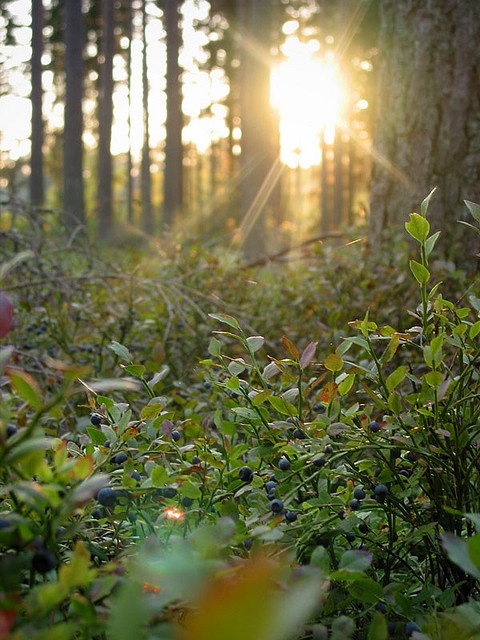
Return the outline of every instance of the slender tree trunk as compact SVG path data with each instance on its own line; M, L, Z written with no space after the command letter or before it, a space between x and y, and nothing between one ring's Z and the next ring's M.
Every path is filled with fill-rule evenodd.
M174 220L181 211L183 194L183 165L182 132L183 123L181 85L179 59L179 54L181 39L179 24L179 0L166 0L165 5L165 21L167 49L167 109L165 155L164 183L163 223L167 227L171 227Z
M419 211L420 203L433 187L439 187L429 207L429 217L433 230L442 230L438 249L468 268L472 268L478 248L478 236L456 221L469 216L462 199L480 202L480 85L479 78L480 58L480 3L467 0L451 0L438 4L415 0L399 3L392 0L380 2L381 14L379 49L379 91L374 142L374 166L370 208L370 236L372 243L379 243L384 230L403 225L411 211Z
M64 124L63 163L63 195L64 223L67 231L72 231L76 228L85 224L84 186L83 177L83 92L84 70L83 58L84 44L84 20L81 8L81 3L76 0L65 0L64 6L65 26L64 34L65 38L65 101Z
M280 169L277 145L275 143L275 120L270 101L270 82L271 56L270 52L271 32L271 11L270 0L260 3L254 0L242 0L239 4L239 17L241 44L240 102L242 135L241 142L241 207L242 211L241 236L244 257L249 262L265 252L265 220L269 205L272 201L272 193L277 186Z
M115 5L112 0L102 0L102 27L100 51L99 80L98 129L98 188L97 192L98 224L99 237L105 239L111 233L113 221L112 194L112 172L111 135L113 115L113 65L114 43L114 19Z
M129 142L127 152L127 188L126 192L127 196L127 221L132 225L134 221L133 206L133 180L132 173L133 169L132 154L132 130L131 113L132 91L132 51L133 29L133 11L131 1L127 0L127 24L126 33L128 40L127 58L128 90L128 116L127 121Z
M43 114L42 65L44 10L42 0L32 0L32 46L31 69L31 94L32 116L31 151L30 198L32 206L41 207L44 202L43 150L44 133Z
M144 231L148 234L152 233L153 229L152 203L151 200L151 176L149 122L149 90L147 56L146 25L147 27L146 0L143 0L142 7L142 29L143 51L142 63L143 113L143 124L144 134L142 152L141 181L142 187L142 219Z

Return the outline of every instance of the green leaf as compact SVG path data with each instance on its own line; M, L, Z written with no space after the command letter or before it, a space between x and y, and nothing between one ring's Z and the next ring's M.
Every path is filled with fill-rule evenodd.
M412 273L419 284L426 284L430 277L430 273L428 269L423 265L412 259L409 263L410 268Z
M212 337L209 344L208 351L211 355L218 357L221 355L221 343L217 338L213 337Z
M22 370L9 367L6 368L6 373L13 387L21 398L26 401L29 405L36 409L40 409L42 405L41 391L35 379L28 373Z
M386 381L386 385L389 392L393 391L404 379L408 370L406 366L399 366L387 377Z
M470 213L474 218L476 221L480 223L480 205L470 201L466 200L464 201Z
M438 187L434 187L424 200L422 201L421 206L421 212L422 216L426 216L426 215L430 201L434 194L437 188Z
M93 427L87 427L86 430L88 435L94 444L101 445L103 445L107 439L106 435L100 430Z
M410 220L405 223L405 227L410 236L417 240L418 242L423 243L427 239L430 229L430 225L427 219L421 215L414 213L410 213Z
M343 366L343 359L340 354L335 353L331 353L325 358L324 365L326 369L332 372L336 372L341 370Z
M429 386L433 388L437 388L442 384L443 378L442 373L438 371L431 371L427 373L426 373L424 377L427 384Z
M480 320L479 320L472 325L469 330L469 336L472 340L476 338L480 332Z
M202 494L200 488L195 484L186 480L181 486L180 490L182 495L193 499L200 498Z
M439 237L441 232L439 231L426 239L425 244L425 249L426 257L429 258L437 241Z
M380 612L376 612L373 617L370 623L368 630L367 640L386 640L388 637L388 629L386 619L384 615Z
M122 360L127 362L131 362L132 358L130 353L128 349L123 345L115 341L112 341L110 347L113 352Z
M240 358L233 360L228 364L228 369L229 373L233 376L237 376L244 371L245 371L246 367L246 363Z
M168 478L168 474L164 467L158 465L154 467L151 473L151 480L154 487L160 487L164 485Z
M88 585L96 576L96 571L90 568L90 554L83 541L76 541L73 553L68 564L63 564L59 570L59 583L68 590L75 588L84 587Z
M349 584L348 589L351 596L357 600L368 603L375 604L383 595L383 590L381 585L371 578L366 577Z
M457 565L467 573L480 580L480 567L475 564L470 556L469 548L466 541L455 535L450 533L445 533L441 535L442 545L451 561ZM480 536L480 534L476 534L474 537Z
M283 398L276 396L269 396L268 399L273 408L281 414L286 415L290 417L294 417L297 412L296 407L289 402Z
M265 339L263 336L249 336L246 340L247 343L252 352L255 352L259 350L264 345Z
M355 374L351 373L346 376L346 378L341 381L338 385L338 391L341 396L343 396L347 394L351 389L355 380Z
M341 569L346 569L350 571L365 571L371 564L374 556L369 552L358 550L347 550L342 556L340 560L339 567Z
M396 415L400 415L403 409L400 395L394 391L389 394L388 401L388 408Z
M136 377L140 378L145 374L146 368L144 365L128 365L123 367L126 372Z
M238 330L240 330L240 326L237 320L233 317L229 315L225 314L215 314L209 313L211 314L208 314L211 318L216 320Z

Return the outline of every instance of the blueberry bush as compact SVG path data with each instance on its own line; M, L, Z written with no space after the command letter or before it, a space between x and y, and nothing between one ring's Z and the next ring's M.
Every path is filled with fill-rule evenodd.
M480 524L479 471L480 297L476 278L434 259L438 231L432 234L427 215L431 194L408 219L396 261L378 251L373 278L371 251L358 244L320 249L301 266L248 270L194 247L139 261L129 254L116 264L109 253L62 251L43 226L12 228L8 234L0 280L0 638L221 640L367 639L408 638L439 640L479 638ZM474 220L472 233L479 233L480 205L466 202Z

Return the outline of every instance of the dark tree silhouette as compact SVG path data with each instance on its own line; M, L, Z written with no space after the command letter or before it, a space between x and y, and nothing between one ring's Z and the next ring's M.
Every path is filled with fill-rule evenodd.
M31 94L32 116L30 177L30 197L32 206L38 207L43 205L44 199L43 145L44 137L44 130L42 100L43 99L42 80L43 27L44 21L44 9L42 0L32 0L32 45L31 68Z
M65 27L64 31L65 49L65 102L64 125L63 164L63 195L64 223L67 230L71 231L85 223L84 187L83 176L83 92L84 70L83 56L84 46L84 22L81 3L76 0L64 0L64 11Z
M143 95L142 99L143 109L143 127L144 131L142 151L141 176L142 194L142 222L144 231L148 234L153 231L153 221L151 195L151 174L149 120L149 111L148 107L149 101L149 89L147 59L147 46L146 31L147 23L146 0L143 0L142 7L142 34L143 46L142 69L142 79Z
M115 3L110 0L103 0L102 3L99 76L98 129L98 188L97 195L98 217L98 227L99 237L104 238L111 232L113 221L112 196L112 176L111 135L113 115L113 66L114 42Z

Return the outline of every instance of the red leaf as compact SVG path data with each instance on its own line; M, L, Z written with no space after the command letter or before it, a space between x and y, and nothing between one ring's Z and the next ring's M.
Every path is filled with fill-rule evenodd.
M13 323L13 314L14 308L13 304L10 299L4 291L0 291L0 338L5 336L11 328Z
M300 358L300 354L298 350L292 342L285 336L283 336L282 339L282 344L286 350L287 350L291 357L298 360Z

